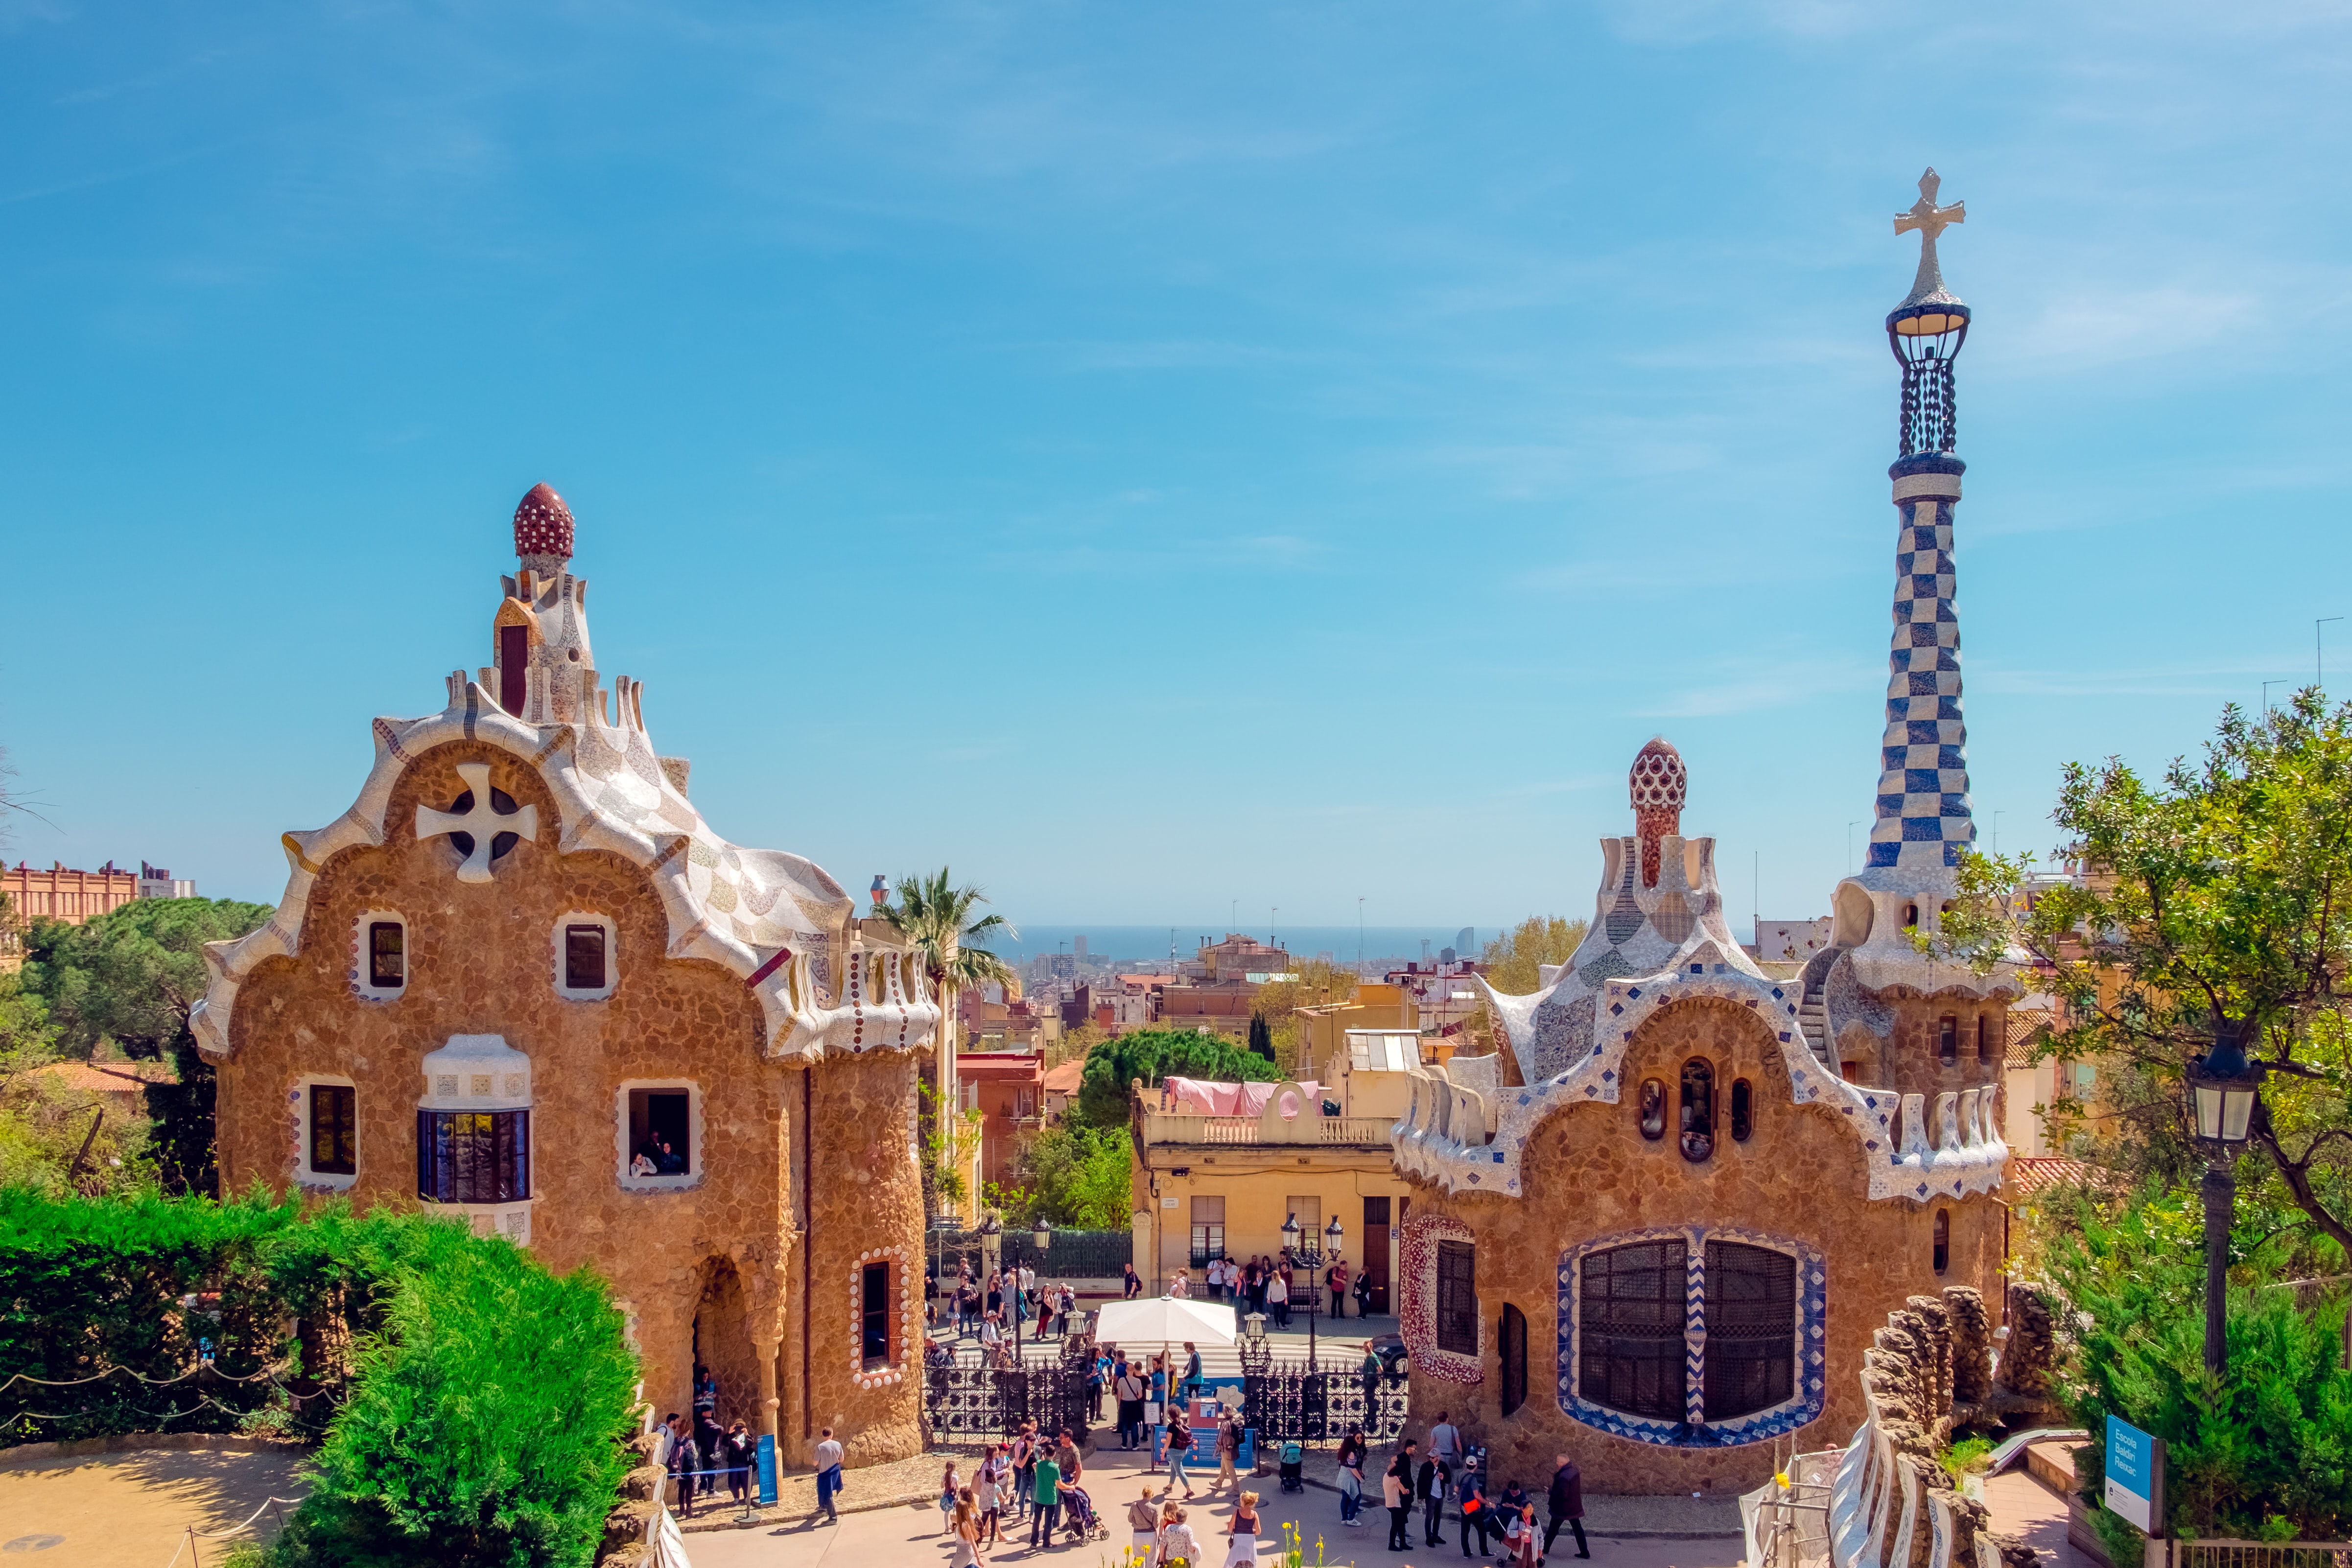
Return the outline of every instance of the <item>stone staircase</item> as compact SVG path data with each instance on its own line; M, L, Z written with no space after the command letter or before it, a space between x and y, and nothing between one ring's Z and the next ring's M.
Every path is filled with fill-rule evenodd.
M1805 986L1798 1013L1799 1024L1817 1060L1835 1069L1835 1060L1829 1047L1822 980L1829 966L1821 966Z

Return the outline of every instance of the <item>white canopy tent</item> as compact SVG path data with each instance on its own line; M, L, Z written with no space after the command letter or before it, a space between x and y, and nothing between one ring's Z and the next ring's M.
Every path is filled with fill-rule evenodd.
M1166 1297L1114 1302L1098 1309L1095 1324L1095 1340L1118 1344L1160 1343L1164 1345L1187 1342L1197 1344L1233 1345L1238 1338L1237 1316L1234 1306L1195 1300Z

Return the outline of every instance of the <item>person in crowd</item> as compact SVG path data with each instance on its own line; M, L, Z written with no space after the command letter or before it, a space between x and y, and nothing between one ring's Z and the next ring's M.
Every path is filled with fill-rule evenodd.
M1135 1562L1149 1563L1156 1551L1161 1515L1153 1490L1147 1479L1139 1497L1129 1506L1128 1520L1131 1532L1131 1552Z
M1229 1544L1223 1568L1257 1568L1257 1536L1259 1532L1258 1495L1255 1491L1243 1491L1240 1496L1227 1527Z
M953 1534L955 1511L959 1496L968 1493L969 1489L963 1486L957 1464L951 1458L947 1461L940 1485L940 1506L942 1516L941 1535Z
M1132 1451L1143 1439L1144 1416L1148 1385L1137 1364L1122 1358L1116 1368L1114 1388L1122 1451Z
M666 1437L659 1451L669 1476L677 1483L678 1506L682 1517L691 1518L695 1482L694 1471L698 1469L690 1423L683 1414L672 1412L665 1421Z
M1216 1451L1219 1467L1218 1476L1213 1490L1237 1484L1236 1466L1243 1433L1237 1414L1233 1414L1218 1425L1216 1441Z
M1130 1301L1141 1296L1143 1287L1142 1281L1134 1269L1132 1262L1123 1263L1122 1299Z
M1051 1543L1060 1518L1062 1493L1069 1490L1069 1483L1062 1479L1058 1465L1051 1457L1043 1457L1034 1461L1030 1486L1032 1532L1030 1544L1033 1552Z
M1166 1447L1168 1468L1167 1484L1163 1488L1163 1495L1172 1490L1176 1485L1182 1484L1187 1500L1194 1496L1186 1469L1193 1440L1189 1423L1177 1413L1171 1411L1167 1425Z
M1083 1474L1082 1459L1070 1428L1065 1427L1059 1431L1054 1455L1063 1479L1074 1487L1081 1481Z
M1413 1458L1415 1445L1412 1440L1402 1440L1391 1463L1384 1471L1382 1479L1383 1500L1390 1515L1390 1533L1387 1551L1409 1551L1409 1522L1412 1508L1416 1486Z
M1360 1379L1361 1384L1367 1420L1377 1420L1377 1401L1382 1365L1370 1340L1363 1343L1364 1358L1360 1368Z
M1189 1298L1190 1289L1188 1271L1180 1268L1174 1271L1170 1282L1169 1296L1177 1299Z
M1289 1327L1289 1286L1282 1271L1277 1269L1268 1280L1265 1290L1268 1314L1274 1319L1276 1327L1286 1329Z
M726 1434L712 1414L698 1407L696 1413L696 1445L703 1460L699 1491L705 1497L715 1495L726 1467L723 1447Z
M1360 1508L1365 1479L1364 1465L1370 1452L1361 1424L1351 1424L1341 1443L1338 1456L1338 1472L1340 1499L1340 1521L1343 1526L1360 1527Z
M1573 1531L1579 1559L1591 1557L1582 1522L1583 1508L1580 1485L1580 1469L1569 1454L1562 1453L1556 1455L1556 1467L1549 1484L1547 1501L1549 1518L1540 1555L1547 1560L1563 1524Z
M1507 1521L1509 1516L1524 1506L1531 1506L1530 1500L1524 1487L1515 1477L1506 1487L1499 1497L1492 1500L1496 1521Z
M1202 1358L1193 1342L1184 1342L1186 1360L1180 1398L1190 1398L1205 1386Z
M1344 1318L1346 1294L1350 1275L1344 1258L1335 1259L1326 1272L1326 1278L1330 1295L1330 1314L1335 1321Z
M1430 1433L1430 1451L1432 1458L1452 1469L1458 1469L1464 1451L1463 1442L1458 1428L1451 1422L1450 1412L1441 1409Z
M658 1148L649 1137L636 1145L630 1163L630 1171L633 1177L649 1177L659 1175Z
M984 1298L984 1312L992 1315L1001 1313L1003 1305L1004 1289L1004 1280L1001 1271L992 1271L987 1281Z
M1358 1271L1354 1278L1353 1291L1356 1300L1359 1318L1371 1316L1371 1304L1372 1284L1368 1271Z
M1479 1558L1489 1557L1487 1528L1492 1511L1485 1493L1484 1478L1479 1469L1476 1455L1468 1455L1464 1458L1461 1471L1454 1484L1454 1496L1457 1511L1457 1522L1463 1556L1468 1557L1475 1539Z
M1536 1520L1533 1503L1528 1500L1507 1513L1504 1535L1506 1562L1513 1568L1537 1568L1541 1560L1538 1552L1540 1531Z
M950 1521L950 1530L954 1542L949 1568L987 1568L979 1552L980 1531L979 1513L973 1489L967 1487L960 1493Z
M683 1150L673 1146L668 1141L663 1140L659 1145L659 1155L656 1161L659 1175L678 1175L686 1173L688 1166L687 1157Z
M1453 1479L1451 1468L1438 1460L1433 1454L1423 1461L1417 1478L1417 1493L1423 1509L1424 1546L1434 1547L1443 1544L1442 1527L1444 1508L1451 1492Z
M1016 1431L1008 1452L1014 1476L1016 1504L1020 1511L1016 1518L1027 1516L1033 1510L1034 1499L1034 1469L1038 1458L1033 1423L1024 1422Z
M1004 1459L1002 1444L991 1443L985 1447L982 1460L977 1471L972 1490L981 1531L974 1543L996 1544L1001 1539L1001 1514L1009 1483L1009 1466Z
M724 1441L727 1458L728 1484L730 1500L740 1504L749 1504L751 1474L757 1454L757 1440L741 1419L732 1424Z
M1182 1563L1191 1568L1205 1568L1203 1551L1192 1529L1186 1521L1187 1511L1175 1502L1165 1504L1152 1563L1155 1568L1169 1568L1170 1564Z
M837 1524L839 1521L835 1500L842 1490L842 1477L845 1451L843 1444L835 1438L833 1427L821 1427L821 1438L814 1454L818 1503L829 1521Z
M1098 1346L1089 1364L1087 1385L1087 1419L1090 1424L1100 1423L1104 1395L1112 1375L1112 1359L1108 1347Z

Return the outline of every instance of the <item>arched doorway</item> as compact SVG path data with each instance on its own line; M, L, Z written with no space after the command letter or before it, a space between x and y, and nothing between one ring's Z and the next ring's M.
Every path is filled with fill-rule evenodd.
M704 1283L692 1324L693 1364L709 1369L718 1384L717 1416L722 1427L741 1419L755 1433L765 1429L757 1353L750 1333L749 1304L741 1278L730 1258L712 1257L704 1264Z

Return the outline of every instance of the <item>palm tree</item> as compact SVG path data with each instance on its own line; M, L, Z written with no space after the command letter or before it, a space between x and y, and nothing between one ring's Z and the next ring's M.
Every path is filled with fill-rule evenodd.
M1012 967L980 943L992 935L1017 937L1017 930L999 914L975 915L988 901L981 887L952 887L950 870L944 866L933 876L903 876L897 884L895 902L883 904L877 912L903 936L923 963L942 1013L931 1077L932 1116L942 1121L959 1114L954 1063L958 996L962 988L1001 985L1008 999L1019 996L1019 979ZM977 1195L977 1179L959 1171L949 1186L962 1185ZM950 1161L959 1164L952 1139L940 1140ZM929 1173L926 1188L934 1186L937 1173Z

